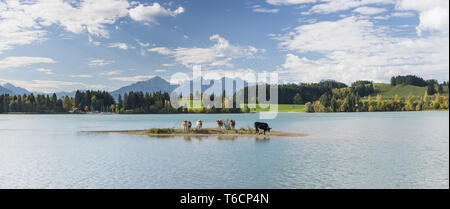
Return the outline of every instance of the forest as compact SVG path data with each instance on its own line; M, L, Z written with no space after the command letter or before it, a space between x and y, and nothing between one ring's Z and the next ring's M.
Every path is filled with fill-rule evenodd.
M362 80L353 82L350 87L340 82L328 80L317 83L290 84L278 85L278 104L305 105L306 112L361 112L384 111L410 111L433 110L448 110L449 97L443 95L445 86L448 90L448 82L439 83L435 80L425 80L416 76L409 75L392 77L390 86L396 86L409 85L423 87L424 91L423 96L412 95L402 96L396 95L391 98L384 98L375 90L373 82ZM41 94L19 95L0 95L0 113L76 113L105 112L121 114L157 114L180 113L235 113L250 112L247 105L231 108L218 108L201 106L201 108L173 108L170 102L170 95L166 92L147 93L139 92L129 92L118 96L117 102L111 94L105 91L76 91L75 96L71 97L65 96L57 99L56 94L48 95ZM230 98L223 98L222 103L224 107L226 102L236 102L237 94L244 94L244 103L248 105L249 101L247 97L250 88L256 88L256 86L248 86ZM258 98L250 98L252 102L258 103ZM270 97L269 88L266 88L268 98ZM209 96L213 98L214 94Z
M390 111L412 111L435 110L449 110L449 101L448 97L442 96L438 93L436 93L432 96L428 95L427 91L424 92L424 96L420 97L413 96L411 95L405 98L401 98L397 95L392 99L383 99L379 93L375 99L368 95L367 99L362 99L356 92L356 94L349 89L334 89L332 94L323 94L318 100L313 103L309 102L305 105L306 112L370 112L381 111L385 112Z
M170 103L170 97L168 93L157 92L152 94L140 92L130 92L123 95L119 95L117 103L114 99L107 91L77 91L74 98L66 96L58 99L54 93L52 96L39 94L35 96L34 94L18 96L0 95L0 113L77 113L100 112L105 112L121 114L158 114L181 113L194 113L192 109L184 108L174 109ZM230 109L220 108L204 108L196 113L240 113L242 108L234 108Z

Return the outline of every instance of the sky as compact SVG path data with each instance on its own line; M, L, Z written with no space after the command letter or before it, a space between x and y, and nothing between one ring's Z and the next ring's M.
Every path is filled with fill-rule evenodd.
M357 80L371 80L375 82L388 82L392 76L411 74L446 82L449 77L449 2L445 0L212 0L131 1L119 0L0 0L0 85L8 82L35 92L56 92L83 89L114 90L126 85L158 76L168 79L176 72L191 73L193 65L201 65L204 72L240 75L247 73L277 72L281 83L317 82L330 79L350 83Z

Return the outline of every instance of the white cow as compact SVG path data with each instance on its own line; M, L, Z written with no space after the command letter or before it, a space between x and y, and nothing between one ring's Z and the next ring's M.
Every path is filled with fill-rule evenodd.
M185 131L190 130L190 129L192 126L192 125L191 121L183 121L182 126L183 127Z
M196 128L198 129L202 129L202 121L200 120L199 119L196 123Z

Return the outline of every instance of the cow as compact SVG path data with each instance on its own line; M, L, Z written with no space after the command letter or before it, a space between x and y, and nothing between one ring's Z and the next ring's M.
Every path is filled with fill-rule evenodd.
M235 129L236 122L234 121L236 120L230 120L230 127L231 129Z
M218 129L222 129L224 124L222 120L217 120L216 123L217 121Z
M202 121L200 120L199 119L196 123L196 128L198 129L202 129Z
M183 121L182 126L185 131L190 130L190 129L192 126L192 125L191 121L185 121L187 120Z
M185 131L188 129L188 120L187 122L186 120L182 122L182 126Z
M263 130L264 131L264 135L266 135L266 131L268 131L270 134L270 131L272 128L271 129L267 123L258 122L256 122L254 123L255 127L256 134L260 135L259 134L259 130Z

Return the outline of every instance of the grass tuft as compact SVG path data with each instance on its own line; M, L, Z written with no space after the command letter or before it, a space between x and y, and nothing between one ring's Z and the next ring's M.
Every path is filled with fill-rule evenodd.
M171 128L151 128L153 129L149 129L148 132L148 133L157 134L170 134L175 132L175 130Z

